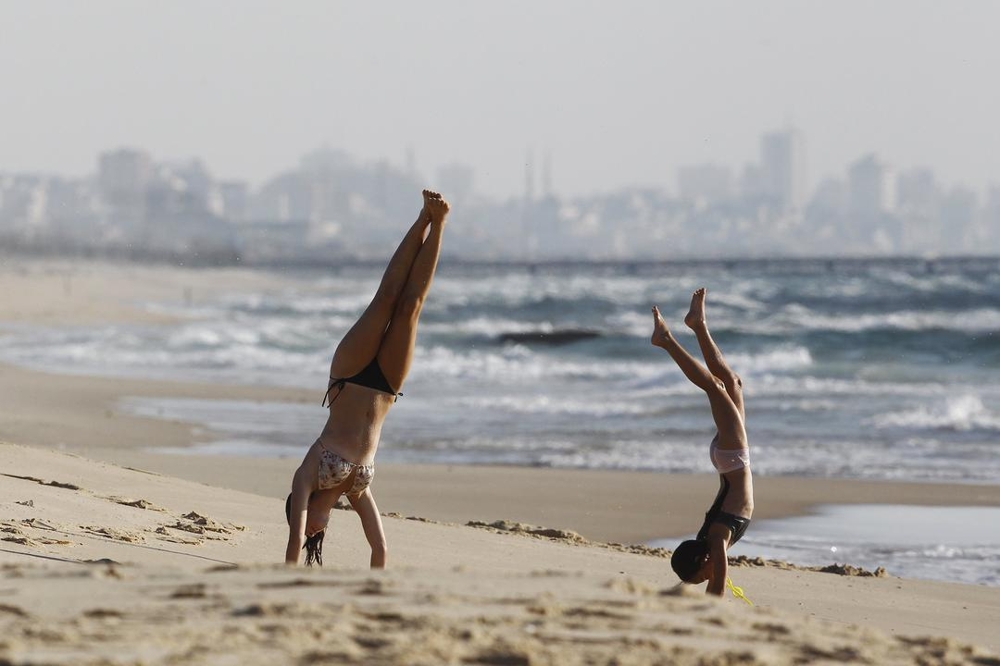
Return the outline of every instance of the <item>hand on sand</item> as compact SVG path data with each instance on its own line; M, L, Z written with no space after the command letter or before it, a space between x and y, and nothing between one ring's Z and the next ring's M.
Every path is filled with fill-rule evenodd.
M703 286L693 292L689 311L684 319L685 325L692 329L706 325L704 304L707 291Z
M450 210L450 206L440 193L424 189L422 194L424 199L424 214L428 217L430 222L436 224L442 224Z
M654 321L654 328L650 343L655 346L661 347L670 339L671 334L657 307L653 305L652 310Z

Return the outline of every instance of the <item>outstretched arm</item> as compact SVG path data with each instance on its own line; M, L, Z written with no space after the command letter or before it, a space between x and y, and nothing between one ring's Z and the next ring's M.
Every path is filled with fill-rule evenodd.
M370 568L375 569L382 569L386 567L387 553L387 546L380 514L369 486L361 494L355 497L348 496L348 499L361 521L364 533L371 548Z
M710 529L708 538L711 573L706 592L720 597L724 595L728 573L728 559L727 550L729 530L725 525L715 524Z
M299 555L305 542L305 528L310 490L308 484L300 483L300 473L296 472L293 482L291 497L289 521L289 536L286 551L285 560L286 564L294 565L298 563Z

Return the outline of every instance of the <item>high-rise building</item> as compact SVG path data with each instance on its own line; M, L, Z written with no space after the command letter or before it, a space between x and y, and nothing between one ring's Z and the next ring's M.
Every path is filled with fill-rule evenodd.
M761 194L773 200L782 211L800 210L805 202L805 161L804 140L800 132L792 128L766 133L761 138L760 150L761 154Z
M941 223L941 210L943 195L934 175L928 168L918 168L900 172L896 180L896 211L902 224L901 251L911 253L919 253L934 249L938 246Z
M936 215L941 203L941 193L933 172L925 168L918 168L900 172L896 181L896 204L901 214L931 214Z
M893 174L890 168L879 161L874 154L868 154L852 164L848 171L848 210L851 215L861 218L870 218L895 210L895 191Z
M130 149L121 149L100 154L98 164L98 190L109 222L117 226L136 228L145 221L147 193L153 175L153 167L150 155L146 151Z

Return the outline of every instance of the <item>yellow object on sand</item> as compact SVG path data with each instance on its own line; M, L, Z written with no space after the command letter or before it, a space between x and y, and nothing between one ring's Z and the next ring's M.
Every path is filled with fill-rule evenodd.
M727 587L732 591L733 596L737 598L742 600L749 605L752 606L754 605L745 595L742 587L735 586L732 581L731 578L727 577L726 582Z

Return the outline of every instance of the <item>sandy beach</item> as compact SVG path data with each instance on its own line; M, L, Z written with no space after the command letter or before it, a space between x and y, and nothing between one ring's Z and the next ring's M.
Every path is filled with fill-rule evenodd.
M0 367L0 657L0 664L453 663L512 664L945 663L1000 664L1000 596L995 588L878 576L840 575L781 565L735 567L732 576L756 605L707 598L700 590L679 590L662 551L624 545L688 533L703 511L710 476L469 466L380 465L374 488L386 519L390 570L367 571L367 545L351 511L334 511L323 571L280 566L287 532L281 505L297 460L155 454L149 448L181 448L212 439L213 433L195 425L124 414L118 404L125 397L217 398L312 403L315 393L294 389L104 378L40 372L4 365ZM209 289L273 287L271 280L258 273L28 262L0 269L0 322L9 326L70 326L112 321L168 322L169 316L140 308L144 301L194 298ZM886 503L931 506L1000 506L1000 489L996 486L759 477L755 520L800 515L824 503Z

